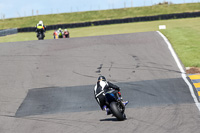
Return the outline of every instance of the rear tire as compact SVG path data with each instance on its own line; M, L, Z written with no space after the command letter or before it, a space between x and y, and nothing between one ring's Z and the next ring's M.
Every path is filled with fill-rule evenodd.
M119 103L115 102L111 102L110 105L110 109L113 114L119 121L124 121L122 120L126 119L126 115L125 115L123 110L121 113L121 108L120 107L121 105Z

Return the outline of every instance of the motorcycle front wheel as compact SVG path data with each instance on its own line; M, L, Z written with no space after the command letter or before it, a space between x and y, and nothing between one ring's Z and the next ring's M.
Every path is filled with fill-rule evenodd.
M39 40L43 40L44 38L42 34L39 34L38 39Z
M124 121L122 120L126 119L126 115L124 113L124 109L120 103L116 102L111 102L110 105L110 109L113 114L119 121Z

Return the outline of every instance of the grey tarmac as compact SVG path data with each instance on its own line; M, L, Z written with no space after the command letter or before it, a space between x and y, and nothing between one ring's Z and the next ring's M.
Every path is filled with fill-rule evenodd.
M137 33L76 38L53 40L32 41L9 43L0 43L0 59L1 63L0 70L1 74L0 81L1 86L0 97L0 133L68 133L68 132L95 133L107 132L112 133L120 132L133 133L156 133L154 132L165 133L169 132L178 133L187 133L198 132L199 128L200 118L199 111L194 102L187 85L181 77L181 73L164 40L157 32L148 32L144 33ZM99 75L104 75L110 81L120 86L123 98L130 101L126 110L127 120L120 122L113 117L107 116L105 112L101 111L94 98L93 93L93 89Z

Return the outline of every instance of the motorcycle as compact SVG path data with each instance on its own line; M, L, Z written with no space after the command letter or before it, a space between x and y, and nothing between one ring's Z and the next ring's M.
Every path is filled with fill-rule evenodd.
M37 36L38 40L43 40L45 36L44 37L44 33L43 30L38 30Z
M106 91L105 96L108 107L113 115L114 116L120 121L122 121L126 119L125 110L125 105L121 102L123 101L119 98L118 93L118 91L114 90L112 90L107 92Z
M69 38L69 32L64 32L64 38Z
M58 33L58 38L63 38L63 33L64 32L60 31Z

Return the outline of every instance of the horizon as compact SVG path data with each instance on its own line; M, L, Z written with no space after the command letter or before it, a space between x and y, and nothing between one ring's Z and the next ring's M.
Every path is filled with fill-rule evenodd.
M68 0L57 0L56 4L54 0L45 0L41 1L35 0L32 4L30 1L28 5L24 2L25 0L18 1L12 0L8 1L4 1L0 0L0 19L6 19L17 18L35 16L42 15L57 14L66 13L81 12L92 11L105 10L116 9L125 8L138 7L142 7L156 5L156 4L164 2L163 0L138 0L140 1L132 0L99 0L95 1L87 0L73 0L72 2ZM165 2L172 2L172 4L196 3L200 2L200 0L171 0ZM61 6L66 5L66 8L60 8L60 4L61 2ZM67 5L66 3L70 2ZM40 2L40 4L37 3Z

